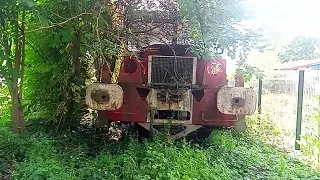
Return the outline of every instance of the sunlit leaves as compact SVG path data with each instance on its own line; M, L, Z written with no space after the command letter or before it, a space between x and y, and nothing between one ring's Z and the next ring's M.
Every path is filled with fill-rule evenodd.
M288 61L306 60L310 60L315 58L315 54L316 46L318 46L320 44L320 40L318 39L302 37L298 37L294 39L288 44L288 45L283 48L282 52L279 53L279 59L281 63L290 62Z
M263 71L256 67L252 66L247 63L243 61L238 61L237 64L236 74L234 75L243 75L244 77L245 82L246 82L250 81L253 77L260 78L266 77Z
M189 29L189 37L194 40L196 49L199 55L206 57L216 57L224 50L230 57L234 58L239 55L242 58L246 58L246 53L254 47L259 37L258 34L250 30L241 29L240 23L245 20L251 18L245 10L241 1L235 0L223 0L219 1L207 0L194 1L188 0L179 0L181 15L182 13L183 18L187 20Z
M10 118L10 96L9 92L7 88L1 84L1 79L0 82L0 113L0 124L1 124L8 121Z
M104 37L103 34L106 29L108 22L101 16L98 22L94 13L97 13L100 8L104 7L103 2L100 6L100 0L68 1L55 0L51 1L44 0L37 8L37 13L33 13L33 21L29 25L34 29L39 29L28 34L28 41L32 43L32 48L28 46L27 60L28 68L26 68L26 96L25 98L28 102L28 111L39 113L48 120L63 120L67 121L76 120L80 117L85 109L83 106L84 102L85 82L87 78L87 71L91 70L92 66L88 67L92 60L84 58L87 52L94 58L102 54L107 54L115 48L112 41L107 41L109 37ZM99 37L101 41L98 41L95 35L97 29L101 32ZM41 29L41 27L50 27L46 28Z
M2 78L4 71L6 63L4 51L3 47L2 49L0 45L0 78Z
M29 7L33 7L36 6L36 2L33 0L19 0L17 1L23 4L25 4Z

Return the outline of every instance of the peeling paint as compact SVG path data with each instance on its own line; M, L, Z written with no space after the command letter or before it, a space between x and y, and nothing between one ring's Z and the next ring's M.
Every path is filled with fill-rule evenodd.
M192 95L190 90L171 90L171 91L167 89L164 91L165 90L152 89L148 97L148 103L149 101L150 108L160 110L165 110L186 111L191 111L192 103Z

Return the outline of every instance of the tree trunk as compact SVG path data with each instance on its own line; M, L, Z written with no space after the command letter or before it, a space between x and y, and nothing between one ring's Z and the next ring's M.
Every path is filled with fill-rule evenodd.
M101 80L102 66L102 60L101 62L100 57L96 57L94 60L95 75L95 76L97 80L97 82L100 82Z
M20 120L23 126L23 134L25 131L25 127L26 125L24 117L23 104L22 106L23 95L23 91L24 75L25 57L25 45L26 41L25 32L25 18L26 14L24 9L22 17L21 34L21 45L20 49L21 57L20 69L21 67L20 76L20 89L18 93L19 95L19 100L20 106L19 104L20 114Z
M26 125L23 116L23 111L19 97L18 89L17 85L13 85L12 90L12 96L11 94L12 102L12 119L13 131L15 134L22 135L25 133L25 127Z
M112 3L114 7L114 13L112 17L112 20L111 25L114 27L112 28L119 30L117 31L121 31L124 27L124 6L119 2L114 2L116 3ZM123 57L124 52L125 54L126 42L122 39L118 39L120 48L120 51L115 62L115 66L113 70L112 78L111 79L111 83L118 83L118 79L120 74L120 70ZM120 37L120 34L119 35Z
M23 135L25 132L25 127L26 125L23 114L22 99L23 85L22 87L23 79L24 69L25 43L25 32L24 34L25 26L25 12L22 13L22 24L19 28L19 11L13 11L15 17L6 16L2 9L0 11L0 25L2 29L1 42L4 48L7 68L8 74L5 78L5 82L9 90L11 98L12 106L11 112L12 126L13 132L16 134ZM20 86L21 89L19 91L19 77L21 77ZM11 27L13 31L13 36L9 36L11 33ZM14 45L14 48L11 47Z
M12 114L13 132L16 134L23 135L25 132L25 120L24 120L22 104L21 102L22 92L19 93L19 86L18 82L19 76L16 74L20 74L20 76L23 76L23 74L19 73L22 63L21 63L23 58L21 57L25 54L21 52L24 51L24 45L22 45L24 41L20 39L19 26L18 21L18 12L16 15L16 20L14 22L15 30L14 34L15 40L15 52L14 67L13 69L15 73L12 76L11 96L12 102ZM24 24L23 27L21 28L24 28Z
M85 82L81 83L79 82L82 77L81 70L81 64L80 59L81 51L80 46L81 42L80 37L79 30L74 30L74 34L73 36L71 49L72 55L73 74L71 78L71 82L72 82L76 85L81 85L85 84ZM74 91L73 92L72 87L70 87L69 91L69 95L67 103L67 109L66 120L72 123L72 122L74 118L75 109L75 105L76 105L74 101L76 95Z
M19 97L22 102L23 96L23 89L24 77L25 55L25 45L26 41L25 32L25 18L26 14L24 10L23 13L22 17L21 34L21 63L20 78L21 78L20 80L20 84Z

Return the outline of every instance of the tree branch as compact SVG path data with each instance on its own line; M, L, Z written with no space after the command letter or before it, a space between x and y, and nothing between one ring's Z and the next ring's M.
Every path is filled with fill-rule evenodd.
M21 101L23 97L23 89L24 77L25 61L25 46L26 42L25 31L25 24L26 12L27 11L23 10L22 19L21 32L22 40L21 44L22 42L21 49L21 70L20 75L21 79L20 84L20 89L19 94Z
M144 31L139 31L131 32L134 34L142 34L147 33L154 30L155 29L160 27L166 24L167 23L162 23L149 29Z
M55 23L51 25L37 28L29 31L26 31L26 33L33 32L45 29L49 29L54 27L57 26L61 26L67 23L72 20L84 15L94 15L94 13L82 13L80 14L79 14L64 21L59 23Z

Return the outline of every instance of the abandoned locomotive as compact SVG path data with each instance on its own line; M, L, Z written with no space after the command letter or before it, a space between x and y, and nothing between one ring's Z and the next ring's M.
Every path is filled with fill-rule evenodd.
M239 130L245 130L245 116L253 114L256 108L256 93L250 88L243 87L243 78L238 75L235 88L227 86L226 67L226 60L222 59L200 59L188 50L188 46L180 45L169 45L155 44L142 49L133 56L125 56L122 61L118 83L114 84L110 84L110 71L105 65L102 69L102 75L101 82L91 84L87 87L86 102L91 109L98 110L102 116L106 117L109 121L133 122L148 130L160 133L158 126L169 124L174 127L183 127L179 131L171 134L171 139L178 139L202 127L234 127Z

